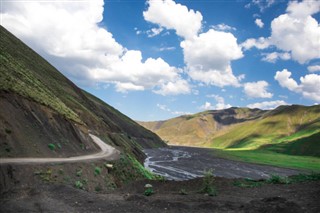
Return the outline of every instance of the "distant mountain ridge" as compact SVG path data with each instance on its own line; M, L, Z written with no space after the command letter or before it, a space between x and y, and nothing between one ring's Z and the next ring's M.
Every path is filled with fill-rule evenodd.
M210 110L191 115L184 115L164 121L144 122L138 122L138 123L161 136L164 140L168 141L173 144L188 145L199 145L203 144L205 140L207 140L209 136L231 125L257 119L262 117L267 111L266 110L243 108L232 107L227 109L221 110ZM198 143L194 142L198 139Z
M146 122L139 122L139 123L157 134L169 144L198 146L228 149L263 149L267 148L281 152L287 152L283 148L290 146L299 140L299 145L291 152L308 155L320 156L320 151L316 151L315 147L320 147L320 137L317 138L320 132L320 105L310 106L311 107L296 105L290 106L280 106L273 110L265 110L233 107L228 109L220 110L211 110L191 115L185 115L164 121ZM304 139L309 142L302 143ZM312 137L313 141L308 140Z

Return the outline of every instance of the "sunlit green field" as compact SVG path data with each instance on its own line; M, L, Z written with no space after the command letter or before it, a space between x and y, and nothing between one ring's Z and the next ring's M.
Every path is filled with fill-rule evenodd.
M223 150L215 149L214 154L224 158L252 163L264 164L281 167L303 170L316 172L320 172L320 157L302 156L297 156L284 154L276 153L269 151L247 150Z

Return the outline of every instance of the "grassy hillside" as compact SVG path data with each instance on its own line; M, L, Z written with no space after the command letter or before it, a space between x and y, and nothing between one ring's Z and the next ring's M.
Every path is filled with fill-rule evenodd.
M166 121L154 122L140 122L144 127L148 128L156 133L170 144L198 146L215 148L217 153L224 157L251 162L287 167L320 171L320 105L310 106L310 107L294 105L292 106L281 106L273 110L268 111L264 111L256 109L238 108L232 108L224 110L208 111L192 115L178 117Z
M121 166L118 171L133 171L120 174L126 177L143 177L148 175L142 168L141 163L145 157L142 151L143 148L158 147L165 146L162 140L155 134L139 125L135 122L112 107L88 93L80 89L40 56L0 25L0 143L0 157L64 157L87 154L97 152L97 148L88 136L90 132L98 136L107 143L122 151L122 162L114 164ZM132 175L136 173L140 175Z
M295 140L304 138L320 132L320 105L313 106L309 107L293 105L294 106L282 106L274 110L267 112L262 118L231 126L227 129L222 131L217 135L211 138L211 141L206 145L216 148L229 148L262 149L268 144L275 144L291 142ZM308 148L302 149L305 155L312 151L312 147ZM317 144L316 141L313 143Z
M138 122L143 126L158 134L159 136L170 144L188 145L197 146L205 146L208 141L210 141L211 137L231 125L235 124L240 123L261 117L265 112L265 111L257 109L239 108L232 108L224 110L212 110L199 113L192 115L186 115L164 121L146 122Z

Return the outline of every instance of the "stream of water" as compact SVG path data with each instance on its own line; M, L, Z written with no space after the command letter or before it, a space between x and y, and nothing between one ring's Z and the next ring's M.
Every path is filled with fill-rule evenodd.
M269 166L241 162L215 157L212 149L174 146L172 147L154 149L145 149L144 151L147 156L144 166L154 173L162 176L169 180L178 180L176 181L191 179L203 176L205 171L212 170L215 176L219 176L229 178L240 178L263 179L269 178L273 174L284 176L294 175L300 173L301 171Z

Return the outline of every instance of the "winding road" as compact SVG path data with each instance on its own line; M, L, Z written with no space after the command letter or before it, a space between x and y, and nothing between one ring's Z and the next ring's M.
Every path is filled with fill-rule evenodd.
M85 161L101 159L108 160L114 160L118 159L120 155L120 151L109 145L105 143L99 138L95 135L89 134L90 136L93 140L101 149L101 151L97 153L88 155L79 156L64 158L0 158L0 164L30 164L55 163L78 162Z

